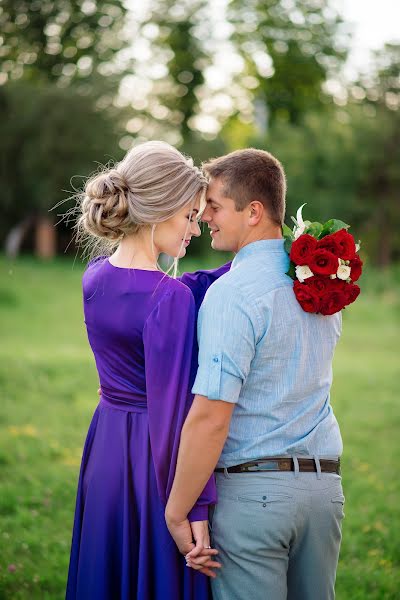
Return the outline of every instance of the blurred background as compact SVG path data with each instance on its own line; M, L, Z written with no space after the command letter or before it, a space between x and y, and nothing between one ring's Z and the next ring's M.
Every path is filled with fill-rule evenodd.
M0 455L0 598L63 598L78 469L87 426L97 400L97 377L83 327L80 286L83 264L73 240L71 224L61 216L74 205L72 197L98 165L117 163L134 143L161 138L193 156L196 163L248 145L269 150L283 162L288 178L288 217L305 201L304 217L313 221L337 217L351 224L351 234L362 241L361 254L365 264L361 297L344 315L344 332L335 357L335 382L331 399L345 439L344 480L347 502L343 548L338 571L337 592L338 600L397 599L400 587L398 446L399 408L400 172L400 6L397 0L382 0L378 3L353 0L0 0ZM190 256L181 263L181 270L215 266L227 258L211 252L207 233L191 245Z
M0 0L0 43L1 203L0 242L12 256L24 249L45 256L64 252L72 235L62 226L54 230L57 214L48 210L83 186L83 180L100 164L118 161L132 144L149 139L164 139L194 157L197 162L247 145L268 149L281 158L288 175L288 214L294 214L299 203L308 202L307 215L311 220L340 215L362 237L373 262L383 267L400 257L400 204L399 199L400 163L400 36L390 42L400 20L400 9L395 0L380 2L380 13L360 0L247 0L145 0L139 1ZM204 239L195 250L210 246Z

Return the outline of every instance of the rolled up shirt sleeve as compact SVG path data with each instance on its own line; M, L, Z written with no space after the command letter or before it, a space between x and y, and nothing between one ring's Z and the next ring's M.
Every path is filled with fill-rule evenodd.
M255 352L260 323L257 307L251 306L240 290L228 284L219 281L209 288L200 310L198 322L199 366L192 392L213 399L234 403L238 401L241 389L248 375Z

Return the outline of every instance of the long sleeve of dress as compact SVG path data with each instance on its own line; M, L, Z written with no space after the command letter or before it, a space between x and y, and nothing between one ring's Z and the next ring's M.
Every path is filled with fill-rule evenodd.
M229 262L217 268L209 270L200 270L190 273L185 273L179 278L181 282L191 289L195 302L196 316L206 293L211 284L224 274L230 270L231 262Z
M166 293L146 321L143 338L144 342L146 379L150 441L156 476L158 492L162 501L166 503L171 489L175 473L181 430L193 398L190 391L193 344L195 332L195 307L192 293L186 287L179 285L180 287ZM208 516L208 506L216 502L215 478L211 477L201 496L189 514L189 521L206 520Z

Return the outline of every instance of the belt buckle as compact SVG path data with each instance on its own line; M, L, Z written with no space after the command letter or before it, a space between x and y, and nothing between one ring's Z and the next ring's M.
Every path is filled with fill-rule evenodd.
M262 462L255 464L257 465L247 467L248 472L249 471L275 471L279 470L279 463L276 461L265 461L267 462Z

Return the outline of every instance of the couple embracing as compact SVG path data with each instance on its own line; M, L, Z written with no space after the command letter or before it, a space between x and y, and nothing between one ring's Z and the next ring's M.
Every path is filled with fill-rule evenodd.
M263 150L243 149L204 164L202 172L174 148L163 142L149 142L135 146L117 166L88 180L80 204L79 230L110 242L114 253L91 260L82 279L86 329L99 374L102 393L87 435L79 480L66 600L329 600L333 598L344 502L340 473L341 435L330 404L333 352L341 331L341 313L328 316L304 312L296 300L291 279L286 274L289 263L282 235L286 187L284 171L278 160ZM176 276L177 259L183 257L192 237L200 235L199 219L208 224L214 249L234 252L233 261L217 269ZM164 273L157 264L161 252L174 258L174 276Z

